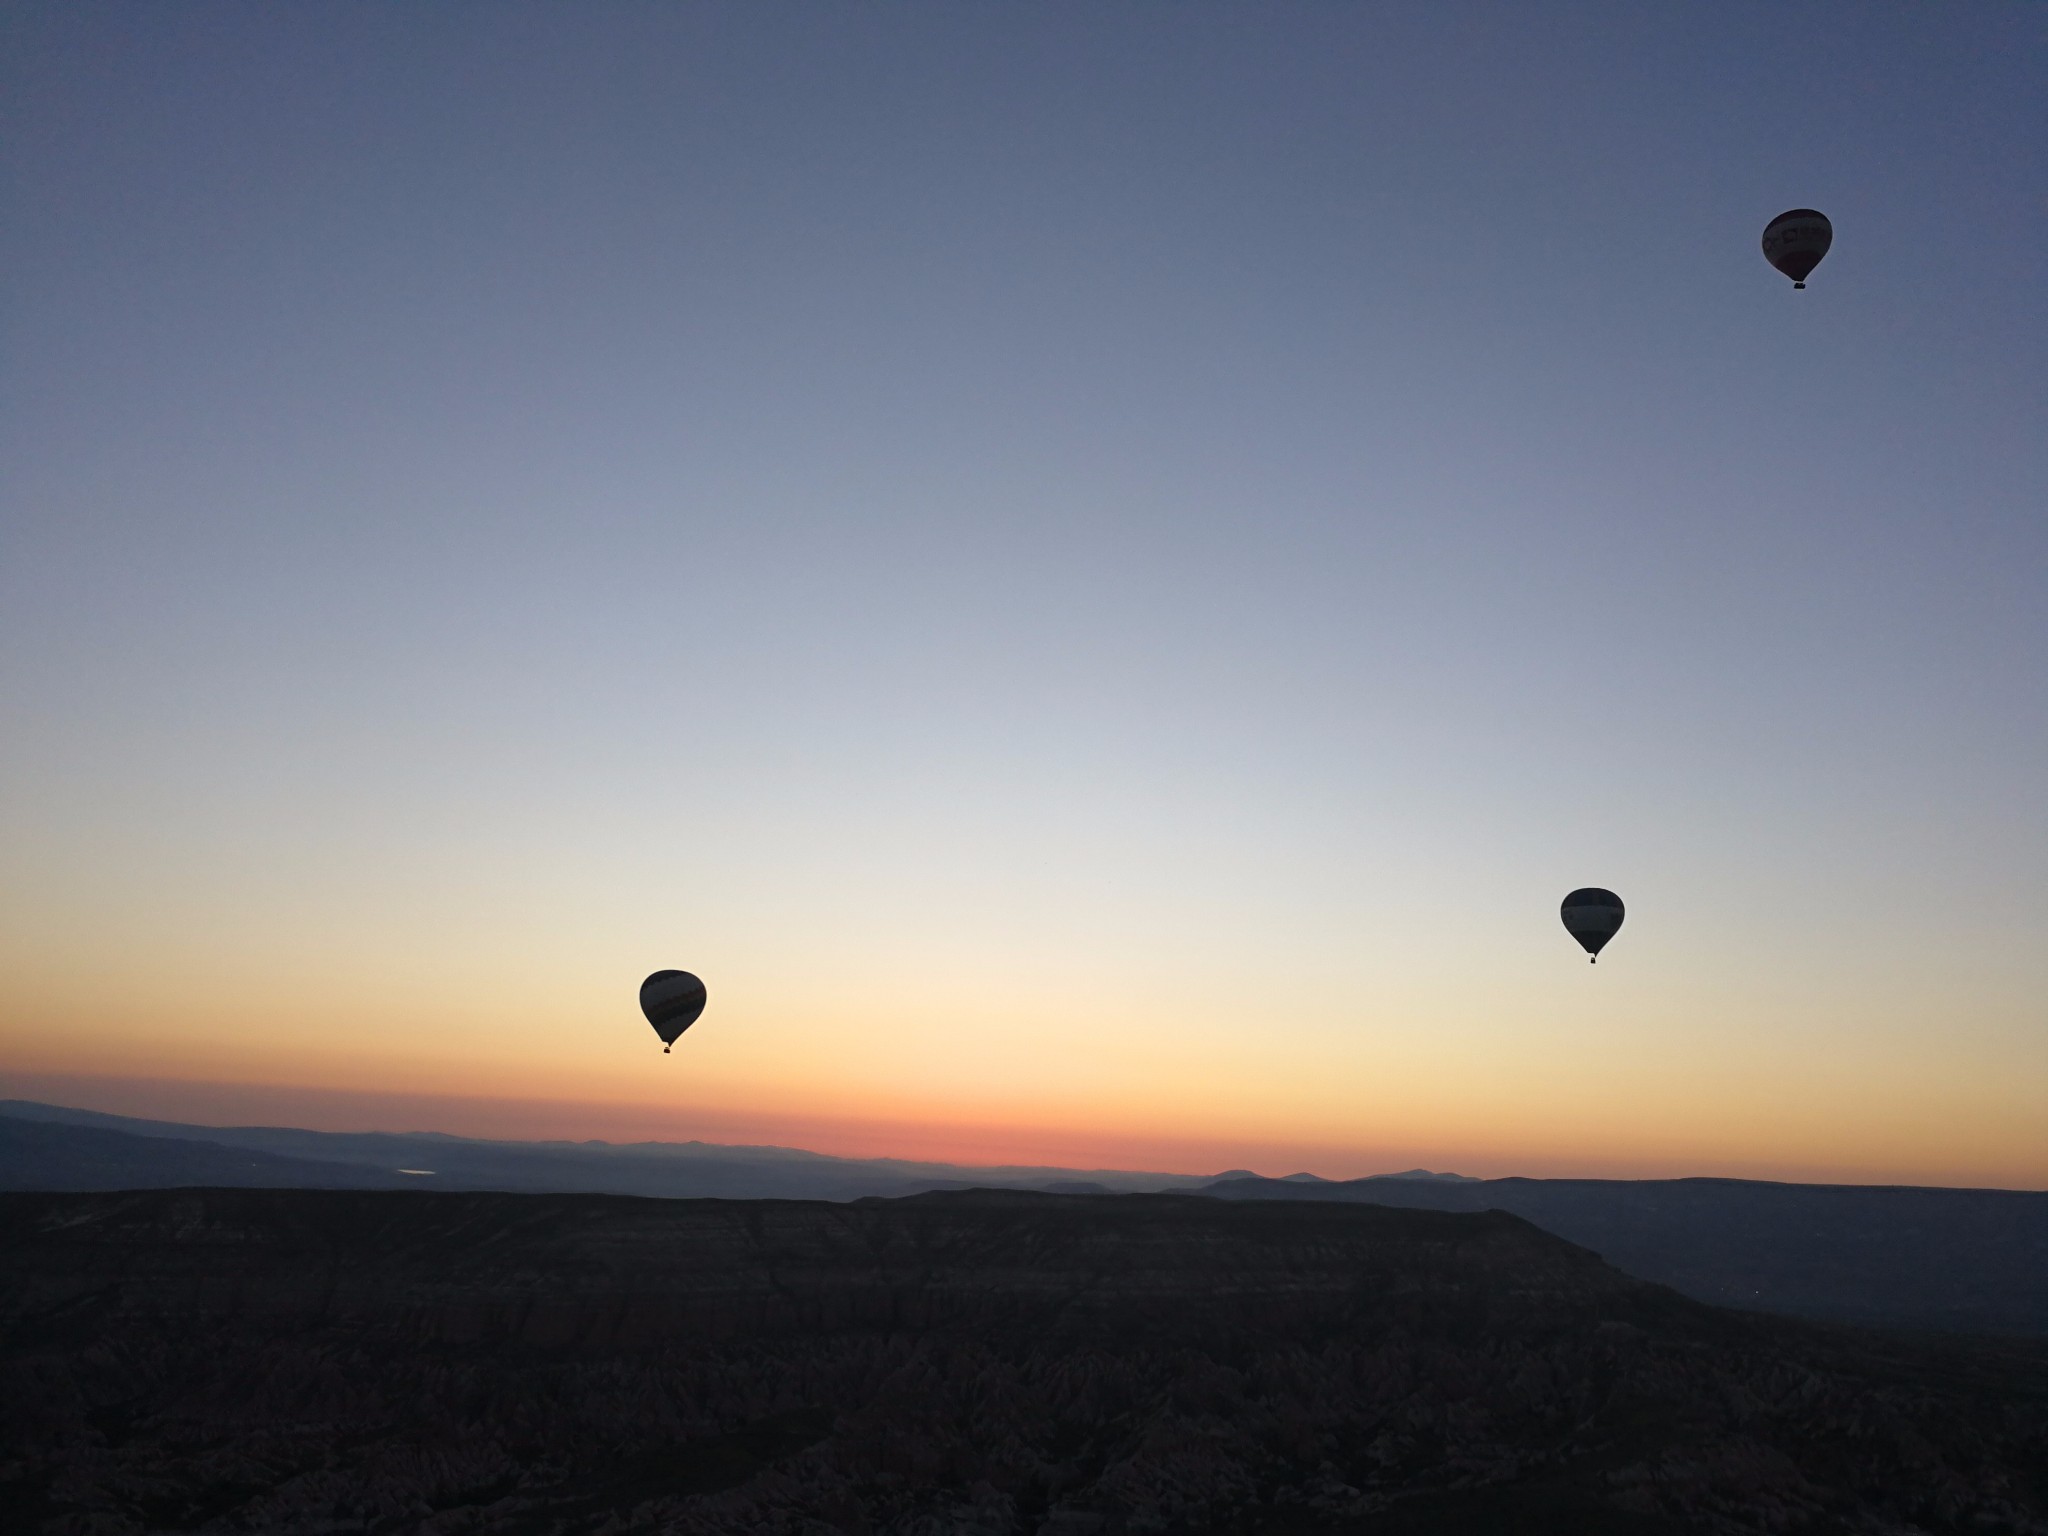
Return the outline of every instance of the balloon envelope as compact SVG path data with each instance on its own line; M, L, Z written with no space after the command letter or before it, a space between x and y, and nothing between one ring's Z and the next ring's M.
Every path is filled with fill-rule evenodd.
M1762 251L1770 264L1793 281L1795 288L1804 288L1806 278L1828 252L1832 241L1831 221L1816 210L1801 208L1781 213L1767 225L1762 238Z
M1620 898L1612 892L1601 888L1581 888L1568 893L1561 906L1561 918L1568 932L1596 959L1600 950L1615 935L1624 920L1625 908Z
M665 1044L665 1051L703 1012L707 1002L705 983L687 971L665 970L649 975L640 987L640 1005L649 1022Z

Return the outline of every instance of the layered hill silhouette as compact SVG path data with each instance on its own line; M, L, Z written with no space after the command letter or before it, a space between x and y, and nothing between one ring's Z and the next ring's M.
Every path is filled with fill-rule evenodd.
M1048 1167L976 1167L892 1159L843 1158L783 1147L686 1143L527 1142L478 1139L434 1133L336 1133L285 1127L215 1127L146 1120L18 1100L0 1100L0 1189L116 1189L221 1184L237 1187L392 1188L430 1181L436 1189L629 1194L672 1197L849 1199L917 1193L939 1188L1075 1186L1066 1192L1125 1192L1191 1188L1210 1181L1204 1176ZM219 1148L248 1155L237 1176L225 1176Z
M605 1193L687 1198L847 1200L989 1186L1069 1193L1196 1191L1227 1199L1348 1201L1450 1211L1505 1210L1600 1254L1625 1271L1714 1304L1880 1326L2048 1336L2048 1192L1804 1185L1734 1180L1478 1180L1422 1170L1344 1182L1300 1174L1268 1180L1241 1169L1216 1177L1042 1167L979 1168L883 1159L849 1159L777 1147L488 1141L434 1134L334 1133L271 1127L210 1127L138 1120L57 1106L0 1101L0 1189L55 1191L198 1187L397 1189Z
M1237 1201L1350 1201L1440 1211L1506 1211L1598 1253L1623 1270L1716 1304L1870 1325L2048 1336L2048 1192L1910 1187L1807 1185L1706 1178L1632 1181L1507 1179L1442 1182L1402 1178L1302 1183L1240 1176L1204 1186L1205 1193Z
M963 1536L1134 1536L1135 1532L1495 1532L2036 1531L2048 1520L2048 1352L2037 1345L1918 1341L1713 1309L1644 1283L1505 1212L1458 1214L1339 1203L981 1191L835 1204L395 1192L212 1190L0 1195L0 1502L17 1530L347 1532L959 1533Z

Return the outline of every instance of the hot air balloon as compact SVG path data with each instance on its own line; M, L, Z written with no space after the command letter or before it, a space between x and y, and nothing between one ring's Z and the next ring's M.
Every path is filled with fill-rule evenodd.
M1597 953L1618 931L1624 920L1625 908L1620 898L1610 891L1599 888L1582 888L1570 892L1561 903L1561 918L1567 930L1593 958L1589 963L1597 963Z
M1831 222L1818 211L1802 208L1786 211L1769 222L1762 236L1762 251L1770 264L1793 281L1794 289L1804 289L1806 278L1828 252L1832 241Z
M664 970L651 974L641 985L639 997L643 1013L664 1043L664 1054L669 1052L675 1040L699 1018L708 1002L705 984L696 976L686 971Z

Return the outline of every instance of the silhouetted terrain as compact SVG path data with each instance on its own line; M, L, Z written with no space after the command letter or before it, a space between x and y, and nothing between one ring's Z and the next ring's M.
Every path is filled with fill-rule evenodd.
M1716 1310L1630 1278L1513 1216L1167 1195L1075 1196L983 1191L851 1203L658 1201L586 1196L202 1190L0 1196L0 1500L15 1529L57 1532L614 1532L1098 1536L1143 1532L2035 1532L2048 1529L2048 1354L2035 1345L1917 1341Z
M0 1189L64 1191L195 1187L262 1188L403 1188L411 1181L397 1172L194 1141L149 1138L80 1125L32 1122L0 1114Z
M1232 1178L1204 1187L1202 1192L1232 1199L1345 1201L1449 1211L1505 1210L1595 1252L1630 1274L1667 1284L1696 1299L1732 1306L1869 1325L2048 1335L2048 1192L1903 1187L1802 1185L1719 1179L1621 1181L1505 1179L1456 1183L1367 1179L1305 1186L1285 1180Z
M486 1140L433 1133L334 1133L283 1127L214 1127L145 1120L15 1100L0 1101L0 1189L109 1189L195 1186L388 1188L431 1180L436 1189L608 1193L674 1197L849 1199L910 1194L938 1188L1023 1187L1079 1182L1111 1192L1189 1188L1209 1181L1201 1176L1037 1167L974 1167L900 1160L842 1158L788 1148L686 1143L527 1142ZM239 1175L226 1174L212 1147L325 1165L318 1175L294 1175L274 1164L249 1159ZM100 1133L101 1140L37 1135L60 1125Z
M784 1148L680 1144L534 1143L479 1140L433 1134L345 1134L270 1127L204 1127L134 1119L17 1101L0 1101L0 1190L101 1190L194 1187L433 1189L611 1193L672 1197L851 1199L974 1187L1032 1188L1069 1194L1187 1189L1233 1199L1345 1200L1453 1211L1507 1210L1598 1253L1624 1271L1717 1304L1870 1325L2048 1336L2048 1193L1788 1184L1712 1179L1620 1181L1469 1179L1422 1170L1337 1183L1303 1173L1271 1181L1238 1169L1214 1181L1190 1176L1032 1167L978 1168L883 1159L843 1159Z

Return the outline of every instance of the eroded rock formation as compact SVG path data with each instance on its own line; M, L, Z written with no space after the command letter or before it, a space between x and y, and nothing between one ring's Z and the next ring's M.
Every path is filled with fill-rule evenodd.
M17 1529L73 1533L203 1529L275 1532L970 1533L1093 1536L1176 1531L2048 1531L2048 1363L2037 1346L1917 1342L1721 1312L1633 1280L1515 1218L1320 1204L1234 1204L1191 1197L965 1193L857 1203L648 1201L612 1197L217 1190L0 1197L0 1498Z

